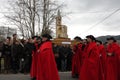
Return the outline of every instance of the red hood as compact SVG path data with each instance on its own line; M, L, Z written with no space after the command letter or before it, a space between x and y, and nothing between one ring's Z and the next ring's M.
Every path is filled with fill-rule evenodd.
M40 50L41 51L45 50L46 49L52 48L52 44L51 41L46 41L48 42L45 42L41 45Z

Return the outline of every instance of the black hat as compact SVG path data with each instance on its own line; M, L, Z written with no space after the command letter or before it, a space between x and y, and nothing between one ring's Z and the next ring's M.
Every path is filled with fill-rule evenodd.
M37 40L41 40L43 39L39 36L38 35Z
M78 36L77 36L73 39L77 39L82 41L82 38Z
M108 38L107 39L107 40L111 40L115 41L115 38L114 37L110 37Z
M16 33L12 35L14 36L18 35L16 34Z
M12 38L8 36L7 39L11 40L10 39Z
M33 36L32 39L39 37L37 36Z
M98 40L95 41L99 43L102 44L102 41Z
M89 38L93 40L96 40L94 36L93 35L89 35L85 37L88 38Z
M45 37L49 39L52 39L52 36L48 34L43 34L42 37Z

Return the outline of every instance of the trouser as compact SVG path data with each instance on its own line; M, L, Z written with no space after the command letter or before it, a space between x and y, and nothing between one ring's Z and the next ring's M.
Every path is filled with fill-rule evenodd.
M4 58L4 68L6 71L10 70L11 66L11 56L9 55L5 55Z
M0 74L1 72L1 56L0 58Z
M67 60L65 59L63 60L61 60L61 71L66 71L67 64Z
M58 70L61 70L61 63L60 58L55 58Z
M19 61L19 70L22 74L24 72L24 68L25 64L24 58L21 58Z
M67 59L67 70L70 71L71 71L72 67L72 63L71 60L73 59L69 58L71 59Z
M24 71L24 72L28 72L26 73L30 72L31 62L31 58L32 57L28 56L25 58Z
M12 67L13 73L17 73L19 69L19 59L17 58L12 58Z

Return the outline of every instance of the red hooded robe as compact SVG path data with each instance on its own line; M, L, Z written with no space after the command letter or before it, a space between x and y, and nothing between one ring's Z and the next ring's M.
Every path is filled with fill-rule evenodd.
M119 73L120 75L119 70L119 58L120 50L119 45L114 42L113 43L108 45L107 48L107 53L112 53L112 56L107 56L106 61L106 80L120 80L118 79L119 77Z
M100 78L100 80L105 80L105 65L106 53L104 46L104 44L103 46L102 44L98 46L99 53L100 61L99 71L100 73L99 72Z
M38 58L38 63L37 67L38 65L37 69L38 67L37 72L37 80L60 80L59 77L57 68L54 56L52 49L52 45L51 41L47 41L43 43L42 43L39 49Z
M82 44L80 43L76 45L74 45L73 50L75 54L73 54L72 63L72 76L79 75L81 67L81 63L82 55L81 56L82 52Z
M119 55L119 74L118 77L119 75L119 80L120 80L120 51L118 55Z
M79 80L99 80L99 63L100 61L98 48L95 42L91 42L90 44L89 42L86 52L86 56L84 60L84 62L81 69L80 76Z
M36 78L37 72L37 59L38 55L37 57L37 52L36 52L38 48L38 44L36 42L34 45L36 48L36 50L33 50L32 53L32 61L30 73L30 77L32 78Z

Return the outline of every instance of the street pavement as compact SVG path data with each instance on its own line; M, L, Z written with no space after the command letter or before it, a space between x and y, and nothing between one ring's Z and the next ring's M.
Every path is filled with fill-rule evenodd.
M0 74L0 80L30 80L30 77L28 73L28 75L20 74ZM60 80L79 80L71 77L71 72L59 72L60 78Z

